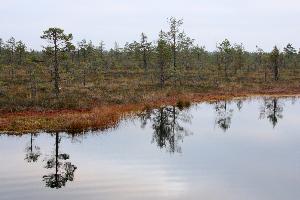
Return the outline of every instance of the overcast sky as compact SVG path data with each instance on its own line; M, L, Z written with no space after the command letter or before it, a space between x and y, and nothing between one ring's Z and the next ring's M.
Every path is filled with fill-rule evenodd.
M197 44L206 46L208 50L214 50L217 42L219 42L226 38L233 42L240 43L242 42L248 50L254 50L257 44L265 50L270 50L275 44L282 48L285 45L290 42L296 47L300 48L300 0L146 0L108 0L104 1L100 0L0 0L0 38L7 40L10 36L14 36L18 40L22 40L31 48L40 49L42 44L40 37L42 31L50 27L54 26L63 28L68 33L73 33L75 42L84 38L92 41L97 44L103 39L107 47L112 47L115 40L122 45L127 41L138 40L141 32L145 32L149 37L150 41L156 39L159 31L167 29L167 18L171 16L184 19L184 30L191 37L195 39Z

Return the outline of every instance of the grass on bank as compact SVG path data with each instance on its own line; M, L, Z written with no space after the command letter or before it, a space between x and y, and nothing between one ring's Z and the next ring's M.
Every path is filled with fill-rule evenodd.
M10 77L8 71L4 68L4 73L0 73L0 110L1 114L0 119L0 132L34 132L39 130L52 131L61 131L78 132L91 129L102 129L115 126L121 118L131 113L164 105L177 105L179 108L187 106L192 102L198 101L217 100L227 98L248 96L249 95L280 95L289 94L291 95L300 93L300 72L281 69L279 81L273 82L270 71L267 80L265 80L263 71L239 71L238 74L232 74L226 79L222 74L207 70L183 70L179 78L176 82L172 80L168 80L164 88L160 88L156 72L149 72L146 76L143 70L131 70L129 71L117 69L108 71L103 71L89 75L85 85L82 84L80 76L76 79L71 78L65 74L61 78L61 93L58 99L53 96L51 78L47 73L39 76L44 78L36 80L36 96L33 97L27 74L21 69L17 70L14 79Z

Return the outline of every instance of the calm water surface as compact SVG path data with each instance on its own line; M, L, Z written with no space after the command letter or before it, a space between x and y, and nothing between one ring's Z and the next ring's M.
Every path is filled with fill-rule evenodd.
M277 99L273 98L263 99L263 98L199 104L183 110L171 106L143 113L136 117L121 121L118 127L110 130L87 133L83 135L72 135L64 133L49 134L45 133L16 136L0 135L0 200L49 200L53 200L128 199L132 200L155 199L255 200L295 200L300 198L300 99L294 98Z

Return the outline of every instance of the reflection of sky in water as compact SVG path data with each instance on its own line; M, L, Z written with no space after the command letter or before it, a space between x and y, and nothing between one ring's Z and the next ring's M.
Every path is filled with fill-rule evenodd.
M299 187L300 181L300 137L299 118L300 102L296 101L293 106L290 100L279 100L281 106L283 118L279 119L275 129L268 118L259 119L263 100L245 101L240 112L237 107L235 102L227 103L227 109L233 109L231 123L228 131L223 131L215 124L217 116L214 104L200 104L192 107L183 113L190 116L190 122L186 123L180 122L191 134L178 141L183 153L169 152L164 148L159 148L153 139L152 121L148 121L146 128L141 128L140 119L123 121L118 129L106 131L102 134L98 133L93 133L72 139L63 133L59 147L59 151L70 155L69 161L77 167L74 182L68 181L65 187L58 189L46 188L42 180L43 175L47 174L52 170L45 169L45 158L54 152L55 137L48 134L41 134L34 140L34 144L40 147L41 155L36 163L25 163L25 147L30 144L30 135L19 137L0 136L0 178L0 199L118 199L183 199L228 199L232 200L249 199L263 200L274 199L298 199L300 195Z

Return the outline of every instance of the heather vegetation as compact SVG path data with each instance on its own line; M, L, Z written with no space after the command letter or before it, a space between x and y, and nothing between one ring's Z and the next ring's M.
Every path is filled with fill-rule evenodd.
M258 46L255 52L246 51L243 44L234 44L226 39L218 43L215 51L210 52L206 50L204 46L199 46L196 41L188 36L183 30L183 20L174 18L168 19L169 29L159 31L157 41L149 41L145 33L141 33L140 38L121 47L116 42L114 47L110 49L106 48L103 41L96 44L84 39L79 42L75 42L72 35L59 28L50 28L41 34L41 39L45 44L42 51L38 51L27 48L23 41L18 41L13 37L6 41L0 40L0 107L2 112L26 110L69 109L89 109L104 105L127 104L134 104L157 101L167 98L182 98L193 95L219 95L258 94L279 93L293 91L299 92L300 74L300 53L291 43L281 50L276 45L271 52L266 52Z

